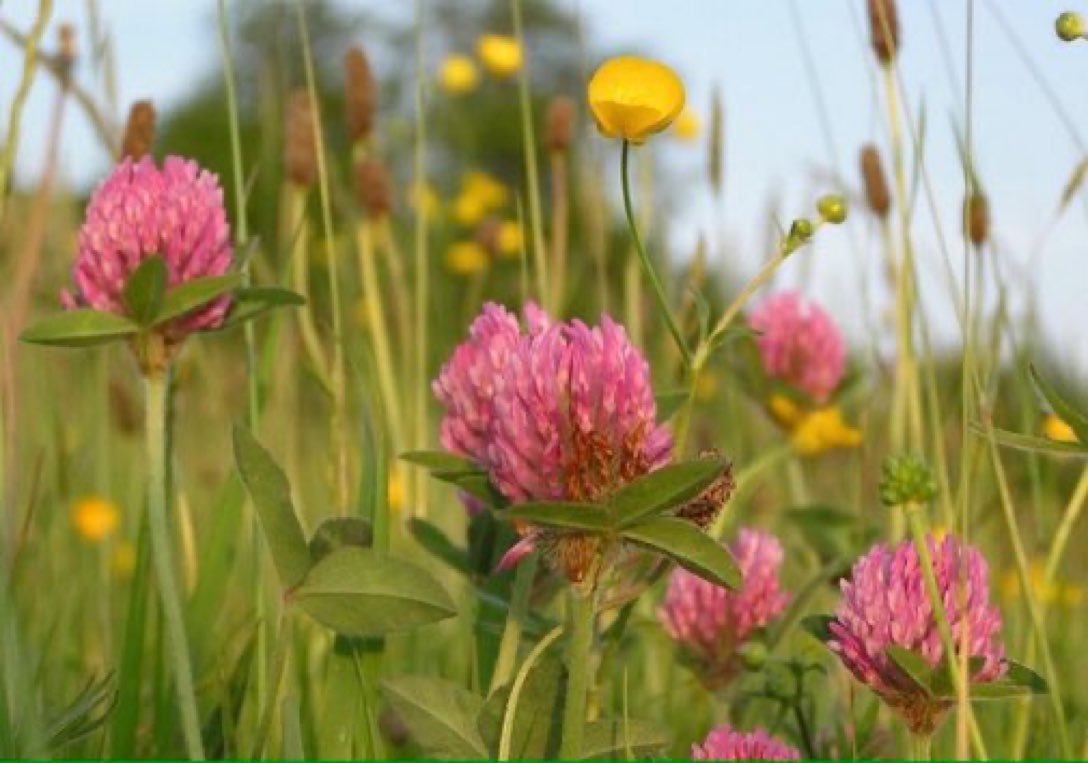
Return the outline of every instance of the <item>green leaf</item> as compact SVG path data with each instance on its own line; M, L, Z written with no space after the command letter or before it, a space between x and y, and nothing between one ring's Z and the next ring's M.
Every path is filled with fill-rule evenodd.
M289 588L300 584L311 567L310 552L293 506L287 478L268 452L256 440L248 429L236 424L233 437L235 459L241 477L254 503L274 563L283 586Z
M517 504L501 511L500 516L509 520L520 520L543 526L589 532L603 532L612 528L610 516L606 509L598 504L575 502L546 502L542 501Z
M453 616L456 612L453 602L446 591L428 571L414 564L369 549L342 547L331 552L313 567L299 586L292 592L291 599L318 622L345 636L379 636L424 625Z
M231 308L224 322L217 330L224 330L235 327L275 309L283 307L298 307L306 304L306 299L302 295L290 290L278 287L245 287L234 290Z
M114 313L83 308L56 313L39 321L21 333L20 340L28 343L54 346L83 347L104 344L120 340L137 333L140 328L136 323L124 316Z
M54 718L50 720L44 732L46 743L45 749L37 751L36 755L44 757L50 752L57 753L64 747L88 736L101 727L109 716L117 696L114 677L112 673L99 680L90 679L83 689L71 703Z
M400 459L425 468L432 471L461 472L480 471L478 466L469 459L446 451L432 450L407 451L399 455Z
M923 656L915 652L896 645L891 645L886 648L886 655L927 695L932 696L930 687L933 683L932 676L932 670L929 664Z
M239 272L225 275L201 277L184 282L166 293L161 309L155 320L155 325L160 325L200 308L213 300L237 288L242 282L242 276Z
M1059 212L1063 211L1079 190L1083 184L1088 173L1088 157L1080 161L1076 166L1067 183L1063 190L1059 205Z
M558 656L549 654L540 658L526 676L513 714L510 738L510 755L513 760L536 759L553 759L558 757L567 679L565 667ZM502 687L486 704L477 721L482 737L488 745L492 757L497 755L504 716L510 696L508 687Z
M582 758L599 759L623 759L628 757L645 758L660 756L670 741L668 734L652 723L630 719L613 719L589 722L585 725L582 753Z
M1030 668L1009 660L1006 674L999 679L989 682L972 684L970 691L972 700L997 700L1018 697L1047 694L1049 690L1047 682Z
M368 548L372 545L373 535L370 523L358 517L333 517L325 520L320 524L309 541L308 547L311 560L315 564L337 548L348 547Z
M156 255L143 261L128 278L123 290L123 301L134 320L142 326L148 326L152 324L162 304L167 282L168 274L166 263L161 255Z
M686 521L674 518L654 518L627 528L622 534L627 540L665 555L695 574L709 581L733 590L738 590L742 583L742 575L734 559L727 549Z
M675 415L686 400L689 394L688 390L676 390L659 393L655 397L655 402L658 422L664 422L670 419Z
M469 562L467 552L453 543L438 526L417 517L411 517L408 523L409 532L413 537L423 548L455 569L461 572L467 572Z
M727 461L720 458L701 458L695 460L669 465L643 476L621 487L608 501L608 510L615 525L622 528L649 516L680 505L696 497L714 482L726 469Z
M931 695L938 698L955 700L956 696L955 688L949 672L946 654L932 671L930 686ZM968 661L968 676L974 676L985 665L985 658L978 656L971 656ZM959 670L959 660L957 656L956 669Z
M456 759L483 759L488 757L488 751L478 731L476 720L483 706L483 700L478 696L452 683L436 678L408 676L385 679L382 683L382 692L396 713L407 726L414 740L428 757Z
M1028 370L1038 390L1050 405L1056 415L1072 428L1077 437L1080 444L1088 447L1088 416L1068 401L1040 375L1035 367L1031 365Z
M1077 443L1062 442L1039 436L1019 433L1001 429L995 428L992 430L995 442L999 445L1017 450L1039 453L1046 455L1069 456L1083 458L1088 457L1088 447ZM983 437L987 437L987 430L978 423L972 422L971 429Z
M507 501L493 486L488 475L484 472L475 469L471 471L446 471L440 470L431 472L431 476L455 486L460 490L476 498L488 506L494 508L500 508L506 505Z
M833 638L829 626L836 619L832 616L828 615L812 615L803 618L800 622L801 628L825 645Z

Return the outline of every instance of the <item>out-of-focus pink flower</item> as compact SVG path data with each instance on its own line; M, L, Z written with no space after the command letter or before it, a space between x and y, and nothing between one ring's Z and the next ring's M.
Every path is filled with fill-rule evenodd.
M791 760L801 759L797 749L773 737L762 728L758 729L753 732L737 732L725 723L712 730L701 744L692 745L691 759L742 760L770 759Z
M944 654L934 611L931 606L914 544L907 539L891 550L884 543L874 547L854 564L850 580L842 582L843 599L829 628L832 637L828 644L851 672L901 714L913 732L927 734L934 730L952 702L930 698L887 656L887 647L894 645L922 654L931 667L937 667ZM999 610L989 603L988 567L980 552L948 533L941 541L927 538L939 590L958 650L966 632L970 655L984 660L971 680L986 683L1000 677L1006 671Z
M817 403L824 404L840 383L845 373L846 351L841 333L828 314L815 304L805 302L796 292L785 292L768 298L753 311L749 320L751 327L761 333L756 340L765 373L769 376L787 383L806 393Z
M755 630L766 625L781 613L790 599L780 588L779 572L783 559L783 549L777 538L765 532L744 528L730 548L744 577L740 591L732 592L683 569L674 571L658 615L666 631L699 666L699 676L709 686L718 688L729 682L739 669L737 650Z
M216 176L200 168L194 161L175 156L167 157L160 170L149 156L136 161L126 157L97 188L90 202L79 236L79 251L73 274L78 294L61 296L68 307L85 306L100 310L125 313L122 294L128 278L143 261L157 254L162 256L167 267L169 288L199 277L223 275L230 269L232 254L229 229L223 204L223 195ZM225 295L165 326L164 333L170 341L179 341L190 333L220 326L231 302Z

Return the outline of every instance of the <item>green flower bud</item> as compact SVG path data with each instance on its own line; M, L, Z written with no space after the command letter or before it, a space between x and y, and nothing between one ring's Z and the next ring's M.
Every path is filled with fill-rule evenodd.
M795 220L792 224L786 240L784 249L786 254L790 254L808 242L811 238L815 229L811 221L804 218L800 218Z
M1064 12L1057 19L1055 23L1055 28L1057 36L1062 40L1066 42L1071 42L1085 35L1085 26L1083 18L1078 13L1072 12Z
M828 223L837 225L843 223L847 217L847 205L845 199L839 195L832 194L821 197L818 201L817 207L821 218Z
M743 644L738 650L738 654L742 664L746 670L753 672L758 672L762 670L766 663L769 656L768 650L765 644L759 641L751 641Z
M889 456L883 463L879 490L881 501L885 506L894 507L911 504L924 505L931 501L937 494L937 484L933 471L920 456L907 454L899 456Z

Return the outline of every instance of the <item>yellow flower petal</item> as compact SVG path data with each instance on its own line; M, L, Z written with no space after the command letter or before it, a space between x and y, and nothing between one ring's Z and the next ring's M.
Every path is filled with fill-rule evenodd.
M621 56L608 60L597 69L588 85L588 98L590 109L601 132L608 137L619 138L640 144L651 134L665 129L682 111L685 101L685 93L683 83L673 70L663 64L634 56Z
M94 543L101 542L119 527L120 512L114 503L106 499L98 497L87 497L79 500L73 505L71 519L73 526L78 534L87 541Z
M470 92L476 88L478 81L478 72L475 64L470 57L460 54L452 54L443 61L440 67L438 77L440 84L446 92L455 95L461 95Z
M1045 434L1049 439L1060 442L1071 443L1077 443L1078 439L1073 429L1062 419L1054 414L1048 414L1045 418L1043 424L1043 429Z
M862 441L861 432L846 423L837 407L832 406L813 411L805 415L793 431L792 443L802 455L815 455L836 448L851 448L859 446Z
M500 223L496 238L496 243L499 254L510 259L521 257L524 247L524 242L522 228L516 221L507 220Z
M457 223L465 227L471 227L476 225L485 217L487 209L479 197L462 191L453 201L452 214Z
M507 204L509 193L507 187L499 180L488 173L481 170L470 170L462 175L461 188L461 193L475 198L488 213Z
M679 139L685 141L694 141L701 135L701 123L699 118L690 108L685 107L678 116L673 126L673 133Z
M446 265L454 273L460 275L470 275L481 272L487 268L489 263L488 256L484 248L474 241L462 241L451 244L446 253Z
M477 41L477 54L487 70L496 77L507 78L515 74L521 69L523 62L523 52L521 46L516 38L511 36L495 34L483 34Z
M790 399L782 395L773 395L768 402L768 406L772 415L780 425L792 429L800 422L803 417L803 413L797 404Z

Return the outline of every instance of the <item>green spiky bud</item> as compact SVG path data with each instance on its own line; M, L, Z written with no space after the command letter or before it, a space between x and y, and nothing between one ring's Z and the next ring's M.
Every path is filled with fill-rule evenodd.
M1085 24L1083 18L1080 14L1073 12L1064 12L1057 19L1055 23L1055 28L1057 36L1062 40L1066 42L1071 42L1085 35Z
M891 507L910 505L923 505L929 503L937 495L937 485L934 472L919 455L908 454L897 456L888 456L882 466L882 474L879 486L879 492L882 503L886 506Z
M848 210L846 201L842 196L835 194L830 194L822 197L818 200L817 207L820 217L827 223L838 225L842 223L846 220Z

